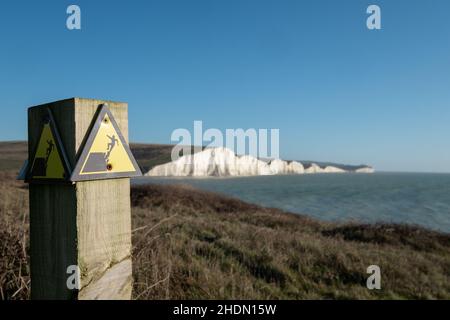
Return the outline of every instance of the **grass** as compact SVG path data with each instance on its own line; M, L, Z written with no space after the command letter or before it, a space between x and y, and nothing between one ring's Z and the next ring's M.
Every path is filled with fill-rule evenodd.
M174 145L162 144L154 144L130 143L130 147L133 154L144 173L148 172L152 168L158 165L167 163L171 161L171 153ZM21 167L27 157L27 143L24 141L13 141L9 142L0 142L0 170L13 170ZM328 162L308 161L301 160L301 162L306 168L310 167L313 162L323 168L327 166L336 166L346 170L355 170L367 165L347 165ZM198 151L191 147L190 153L193 154Z
M265 208L216 194L197 190L185 185L146 185L132 188L133 256L134 299L450 299L450 235L410 226L378 224L374 225L326 223L275 209ZM28 299L30 295L28 219L28 191L26 185L15 180L16 173L26 155L21 143L11 142L9 148L0 148L0 180L0 299ZM365 285L368 265L380 265L382 274L381 290L368 290ZM135 145L138 160L149 156L151 145ZM166 152L159 150L153 155L156 162ZM16 162L11 171L10 161Z
M15 180L16 172L0 171L0 299L25 299L29 298L30 288L29 265L29 258L28 253L29 245L28 228L29 224L28 217L28 192L23 183Z
M143 173L147 172L152 168L157 165L163 164L171 161L171 154L173 146L174 145L154 144L130 143L130 148ZM0 170L17 170L21 168L25 160L28 156L27 145L27 141L11 141L9 142L0 142ZM191 153L197 152L191 146Z
M168 186L150 185L133 188L132 195L134 234L134 257L135 297L144 299L364 299L450 299L450 235L402 225L367 225L326 223L274 209L264 208L186 186ZM369 291L365 285L367 277L366 268L373 264L380 265L382 272L382 290Z
M9 142L0 142L0 170L13 170L20 169L24 162L27 157L27 143L23 141L11 141Z
M130 147L134 156L141 167L141 168L144 173L148 171L153 167L160 164L166 163L171 161L171 151L174 146L168 145L146 144L141 144L131 143Z

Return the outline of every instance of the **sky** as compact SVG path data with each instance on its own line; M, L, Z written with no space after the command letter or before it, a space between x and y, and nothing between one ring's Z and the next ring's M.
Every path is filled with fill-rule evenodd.
M0 140L27 140L27 107L71 97L95 98L128 102L130 137L131 142L170 143L171 133L178 128L193 130L193 121L202 120L204 128L233 129L237 128L280 129L280 157L288 159L328 161L351 164L369 164L382 171L417 171L450 172L450 0L398 0L394 1L330 0L173 0L147 1L66 0L42 1L2 0L0 6ZM367 6L375 4L381 8L381 31L366 28ZM81 8L81 30L67 30L67 6L75 4Z

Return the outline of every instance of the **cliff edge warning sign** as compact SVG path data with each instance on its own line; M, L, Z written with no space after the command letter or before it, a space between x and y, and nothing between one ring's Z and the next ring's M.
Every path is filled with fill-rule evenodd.
M130 177L141 176L142 174L139 167L130 150L108 106L105 104L100 106L100 109L76 165L70 180L74 182L78 181Z
M26 178L26 182L48 182L67 181L70 176L70 168L57 130L50 110L48 110L48 114L43 121L41 133L31 162L27 171Z

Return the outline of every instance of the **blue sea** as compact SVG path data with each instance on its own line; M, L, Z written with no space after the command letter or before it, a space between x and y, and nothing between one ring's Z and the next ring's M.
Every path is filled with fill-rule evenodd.
M251 203L269 207L274 207L295 213L299 213L323 220L344 222L351 221L370 223L379 222L388 222L414 224L441 231L450 232L450 174L404 173L389 173L357 174L347 173L345 174L322 174L278 176L237 177L227 178L161 178L145 177L132 180L134 184L150 183L157 184L187 184L197 188L220 193L235 197Z

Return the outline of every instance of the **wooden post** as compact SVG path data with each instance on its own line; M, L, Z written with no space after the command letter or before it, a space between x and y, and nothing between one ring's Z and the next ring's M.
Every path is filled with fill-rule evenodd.
M60 184L31 184L29 189L30 209L31 283L31 295L33 299L131 299L132 285L131 240L130 178L119 178L115 179L88 181ZM75 167L77 158L98 108L104 101L76 98L28 108L28 140L29 158L31 160L40 136L42 119L50 108L54 119L71 168ZM128 122L127 103L108 102L109 107L126 141L128 142ZM69 266L79 266L79 290L70 289L67 285Z

